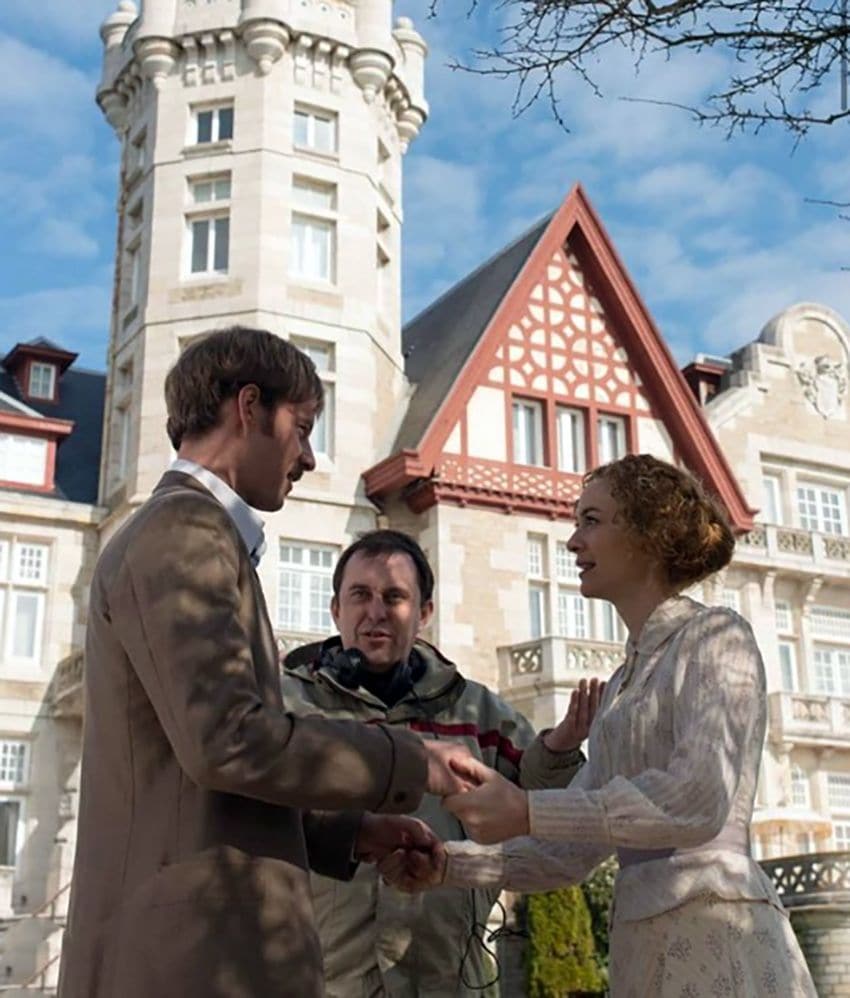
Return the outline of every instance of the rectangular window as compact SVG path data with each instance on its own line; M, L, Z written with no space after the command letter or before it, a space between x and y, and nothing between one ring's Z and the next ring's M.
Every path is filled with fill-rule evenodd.
M47 441L39 438L0 432L0 481L29 485L43 486L46 481L48 445Z
M54 396L56 365L34 362L30 364L29 372L28 393L29 397L52 400Z
M126 307L130 308L139 303L140 297L141 273L141 244L137 242L132 247L128 248L126 256L127 292Z
M324 391L324 404L323 409L315 423L311 438L311 445L314 453L333 458L335 435L335 396L336 378L335 347L332 343L316 341L302 341L293 337L292 342L312 359L322 383Z
M599 463L604 464L618 459L626 455L626 423L624 417L612 416L600 416L598 422L598 439Z
M833 848L837 851L850 851L850 822L833 822Z
M800 525L804 529L835 535L847 535L846 505L844 491L812 484L800 484L797 488L797 502Z
M720 596L719 605L740 613L741 604L740 591L729 588L724 588Z
M126 478L129 464L131 430L132 426L131 419L131 408L129 404L117 408L117 415L118 456L117 473L118 478L121 482Z
M575 582L579 581L579 572L576 563L575 555L570 552L566 541L558 541L556 545L556 574L558 581L564 581Z
M763 507L761 511L761 518L763 522L774 524L782 524L781 481L778 475L766 475L762 477L763 491Z
M831 809L844 811L850 811L850 774L827 773L827 798L828 804Z
M189 271L191 275L212 274L226 274L229 268L230 221L229 201L231 194L231 178L229 173L213 177L206 177L189 181L189 193L192 206L187 217L190 240Z
M589 636L587 605L583 597L579 594L559 587L558 594L558 635L573 638L583 639Z
M788 601L782 600L775 600L775 618L776 628L779 633L788 634L793 632L793 622L791 605Z
M795 646L792 642L784 641L778 642L778 656L780 668L780 675L782 686L782 690L790 692L796 691L798 687L797 676Z
M542 403L530 400L513 400L513 437L514 461L519 464L538 466L543 466L543 408Z
M822 605L816 605L811 608L810 615L811 632L814 637L850 642L850 610Z
M293 141L295 146L326 154L335 154L337 150L337 116L334 112L297 106L294 114Z
M612 604L602 600L600 609L601 623L601 639L605 641L621 643L625 640L623 623Z
M0 800L0 866L7 867L15 867L20 835L19 833L21 821L22 801L7 798Z
M196 144L202 144L222 142L233 138L234 118L234 109L232 104L204 109L198 109L194 111L195 129L194 137Z
M293 181L292 199L294 207L291 223L291 270L294 276L311 281L334 283L336 279L336 250L337 224L336 220L337 198L336 186L296 176Z
M558 470L576 474L583 474L586 470L585 431L585 413L581 410L558 406L556 412L558 452Z
M537 536L529 535L527 542L527 574L532 578L545 578L544 563L545 539Z
M814 692L831 695L850 696L850 650L823 646L814 649Z
M529 631L531 639L538 639L548 632L547 612L546 601L547 587L543 584L529 584L528 590L529 608Z
M305 545L294 541L282 540L280 544L278 587L278 626L286 631L329 634L333 628L330 612L330 603L332 595L332 573L338 552L337 548L324 545Z
M27 782L28 756L28 742L2 740L0 744L0 784L12 787L19 787Z
M35 663L40 658L48 573L48 546L27 541L14 541L0 538L0 659L28 665Z
M796 766L791 769L791 805L794 807L808 807L810 802L810 786L808 777L803 770Z

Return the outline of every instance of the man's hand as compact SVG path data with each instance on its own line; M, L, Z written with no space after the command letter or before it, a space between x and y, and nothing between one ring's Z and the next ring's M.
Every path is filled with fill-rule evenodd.
M381 815L366 813L363 817L359 833L355 845L355 858L363 861L377 863L395 850L420 850L427 853L440 844L440 840L425 823L413 817L400 815Z
M467 747L462 742L452 741L429 740L424 742L428 760L428 770L427 791L441 797L463 792L476 786L476 782L465 777L462 770L455 768L455 763L461 764L474 758Z
M406 893L416 893L439 885L445 880L447 856L443 843L438 841L436 847L430 852L395 850L379 863L378 868L385 882L396 889Z
M453 767L466 779L477 784L477 789L454 795L445 799L442 805L460 820L470 838L479 843L492 844L529 833L528 797L526 792L513 784L496 771L475 759L471 758L462 762L453 762Z
M605 688L605 682L592 678L589 683L584 679L580 680L578 687L573 690L567 713L557 727L547 732L543 737L544 745L552 751L561 752L577 749L587 737Z

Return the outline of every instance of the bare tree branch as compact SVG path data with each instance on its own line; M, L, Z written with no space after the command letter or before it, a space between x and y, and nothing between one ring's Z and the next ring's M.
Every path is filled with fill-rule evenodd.
M562 72L575 72L599 94L593 71L604 53L628 49L638 70L649 54L685 50L698 54L712 49L732 55L737 70L699 107L671 104L685 109L701 122L724 125L729 133L780 124L801 138L813 126L827 126L850 118L843 96L849 35L846 0L671 0L665 3L637 0L499 0L498 5L508 16L496 45L474 51L472 65L456 63L455 68L517 81L513 112L518 114L545 95L559 121L564 123L557 100L557 81ZM830 98L826 85L834 85L834 101ZM437 10L440 0L432 0L432 11ZM471 0L471 11L475 11L479 0ZM816 92L819 104L810 106Z

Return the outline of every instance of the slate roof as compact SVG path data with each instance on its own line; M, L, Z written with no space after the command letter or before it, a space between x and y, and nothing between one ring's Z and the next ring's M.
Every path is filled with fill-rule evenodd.
M407 378L416 386L391 452L416 448L485 330L496 309L505 296L551 220L551 214L539 222L453 287L405 326L401 337Z
M76 502L91 503L97 502L106 375L102 373L70 368L62 374L58 385L59 401L55 403L32 399L24 399L14 378L4 370L0 369L0 390L46 417L74 421L74 430L58 445L55 475L55 496ZM63 349L46 340L52 349Z

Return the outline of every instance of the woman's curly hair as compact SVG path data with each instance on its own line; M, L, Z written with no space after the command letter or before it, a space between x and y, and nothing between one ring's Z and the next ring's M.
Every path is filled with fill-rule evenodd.
M604 481L618 505L618 516L639 547L664 565L670 583L680 588L687 588L726 566L732 558L735 541L726 513L719 500L707 493L699 481L690 473L647 454L632 454L593 470L584 476L584 485L600 480Z

